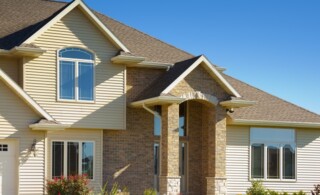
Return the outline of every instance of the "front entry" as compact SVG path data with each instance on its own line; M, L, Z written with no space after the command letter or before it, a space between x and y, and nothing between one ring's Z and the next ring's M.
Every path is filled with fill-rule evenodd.
M180 142L179 146L179 174L181 178L180 185L180 192L183 194L187 194L187 172L188 174L187 167L187 143L185 142ZM159 143L155 143L154 146L154 190L155 188L158 192L159 190L159 183L160 163L160 148Z
M17 155L17 148L15 142L11 141L4 141L0 140L0 195L13 195L17 194L17 188L16 184L17 178Z

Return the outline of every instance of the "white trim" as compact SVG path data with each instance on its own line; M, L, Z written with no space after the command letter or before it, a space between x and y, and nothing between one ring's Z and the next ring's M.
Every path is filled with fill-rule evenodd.
M10 50L6 50L0 49L0 57L1 55L8 56L22 56L37 57L44 53L47 50L45 50L38 48L30 48L28 47L19 46L15 47Z
M111 58L111 62L118 64L132 64L139 63L145 60L145 58L144 57L136 56L119 55L116 56Z
M296 142L297 138L296 130L294 129L283 129L286 130L293 130L295 138L294 142L290 141L283 141L285 142L277 141L275 142L266 140L266 141L259 139L257 140L251 139L251 130L255 128L250 128L250 136L249 157L249 181L260 180L260 181L269 182L269 181L274 182L280 182L278 181L285 182L296 182L297 180L297 165L298 167L297 158L297 146ZM251 161L252 159L252 145L254 144L262 144L263 146L264 157L263 161L264 167L263 174L264 172L263 178L252 178L252 171L251 173L252 165ZM283 176L283 148L285 145L289 145L293 146L295 153L295 178L293 179L284 179ZM271 179L267 178L268 161L268 157L267 150L269 146L274 146L278 148L279 150L279 178L277 179ZM280 130L281 132L281 129L273 128L269 128L271 129Z
M310 128L319 129L320 127L320 123L306 122L300 122L282 121L276 121L258 120L239 119L230 119L232 120L228 120L228 125L240 125L259 126L266 126L283 127L287 127L306 128Z
M73 103L71 102L80 103L95 103L96 101L96 76L95 67L97 63L96 62L96 53L93 51L86 48L75 46L72 46L68 47L64 47L56 51L57 60L56 65L57 63L57 94L57 101L62 102ZM75 99L64 99L60 98L60 61L65 61L74 62L75 64ZM79 100L79 86L78 81L79 75L78 70L79 72L79 62L90 63L94 64L93 65L93 100ZM90 53L94 56L94 60L89 60L74 58L67 58L59 57L59 55L60 51L68 48L78 48L86 51Z
M33 129L31 130L44 131L62 131L66 129L71 127L70 125L58 124L31 124L30 126L29 124L29 128Z
M161 93L166 94L167 94L182 80L188 75L197 67L203 62L204 62L205 67L210 74L215 78L217 79L217 80L228 93L235 96L236 97L240 98L241 97L239 93L228 83L214 66L214 65L209 62L206 58L205 56L202 56L197 60L182 74Z
M25 41L23 42L28 44L34 42L37 38L51 27L57 22L60 20L71 11L78 6L82 9L87 17L89 17L94 24L119 48L126 52L130 52L124 44L106 27L92 12L81 0L75 0L58 14L50 21Z
M0 68L0 79L4 81L7 86L8 86L22 99L32 108L39 114L49 121L53 121L54 119L41 107L22 89Z
M224 107L231 108L239 108L252 106L256 104L257 103L256 101L242 100L230 100L226 101L220 102L220 105Z
M142 107L144 105L151 105L160 104L158 105L165 104L172 104L176 103L179 104L185 101L186 99L184 98L163 96L157 96L159 97L151 98L135 102L132 102L130 105L133 107Z
M68 146L68 142L75 142L79 144L79 152L78 167L78 174L81 175L82 173L82 161L81 163L82 157L82 150L81 151L80 149L82 149L82 144L84 142L88 142L93 143L93 179L90 179L92 182L96 180L96 173L95 169L96 165L96 142L92 140L71 140L67 139L67 140L54 139L50 141L51 143L51 148L50 146L51 152L50 150L51 155L51 159L50 165L51 163L51 169L53 166L53 151L52 153L53 147L53 142L62 142L64 143L63 148L64 146L64 160L63 164L64 168L64 177L67 177L67 164L68 152L67 150ZM49 179L53 179L52 170L50 171L51 173Z

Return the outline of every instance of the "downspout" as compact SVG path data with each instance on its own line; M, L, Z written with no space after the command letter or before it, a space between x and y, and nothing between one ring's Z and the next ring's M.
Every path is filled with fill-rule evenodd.
M158 113L154 111L149 108L143 103L142 106L144 109L155 116L160 117L161 120L161 115Z

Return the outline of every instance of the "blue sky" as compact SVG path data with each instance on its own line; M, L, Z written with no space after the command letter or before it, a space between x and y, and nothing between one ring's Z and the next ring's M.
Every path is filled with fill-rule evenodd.
M320 0L304 0L221 0L136 0L86 0L85 2L92 8L115 19L191 53L196 55L204 54L214 63L227 69L226 73L261 89L312 111L320 114Z

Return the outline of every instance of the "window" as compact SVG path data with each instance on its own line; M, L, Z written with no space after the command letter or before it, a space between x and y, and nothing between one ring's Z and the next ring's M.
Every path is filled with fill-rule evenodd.
M154 109L154 111L158 113L158 115L154 115L154 136L160 136L161 134L161 106L155 106Z
M59 82L58 80L59 86L59 95L58 99L61 100L89 101L94 101L94 55L86 50L78 48L67 48L59 51L58 55L59 59Z
M179 135L180 137L187 136L187 127L186 129L187 123L187 104L186 102L179 104Z
M76 175L81 174L86 174L89 179L93 179L94 161L94 142L87 142L65 141L53 141L52 144L52 177L54 178L64 176Z
M251 150L251 178L254 179L281 179L279 180L295 179L296 159L295 131L291 129L285 129L263 128L251 128L250 134Z

